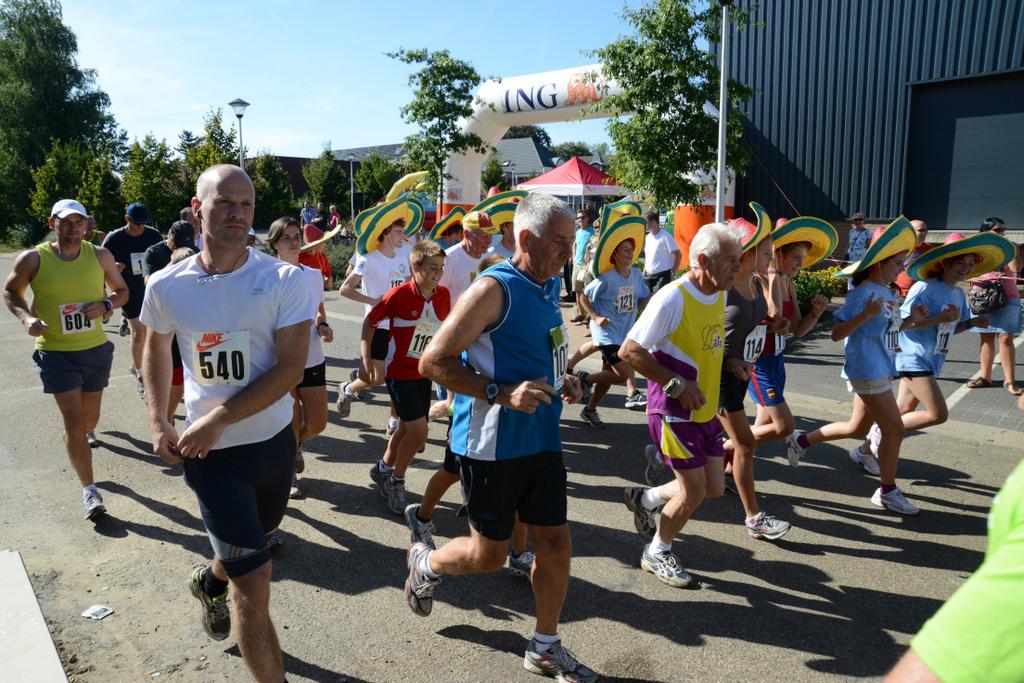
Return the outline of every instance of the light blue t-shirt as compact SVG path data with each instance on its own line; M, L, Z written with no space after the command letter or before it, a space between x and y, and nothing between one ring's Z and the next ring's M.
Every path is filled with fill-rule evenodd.
M841 376L848 380L884 380L896 376L894 360L899 338L899 327L902 322L897 298L890 289L870 280L866 280L848 292L844 305L834 313L834 319L845 322L857 316L864 308L871 295L885 303L880 314L864 322L860 327L844 340L845 361Z
M945 358L945 352L955 331L956 322L953 322L900 332L900 348L896 357L896 369L901 372L931 372L938 375L942 368ZM922 305L928 306L928 318L940 313L949 305L954 305L959 311L959 321L967 320L970 316L965 294L959 288L950 286L938 279L930 279L926 281L918 281L911 287L900 311L903 318L909 317L913 306Z
M604 328L592 320L589 324L593 343L599 346L620 345L624 342L627 334L637 318L637 303L649 296L649 291L639 269L631 267L627 277L623 277L613 268L588 284L583 292L591 301L595 311L598 315L608 318L609 322Z
M499 241L493 243L486 253L486 255L497 254L505 258L510 258L514 255L514 251L505 247L499 238Z
M583 265L585 258L587 245L596 232L592 226L588 226L576 231L575 238L575 256L574 260L576 265Z

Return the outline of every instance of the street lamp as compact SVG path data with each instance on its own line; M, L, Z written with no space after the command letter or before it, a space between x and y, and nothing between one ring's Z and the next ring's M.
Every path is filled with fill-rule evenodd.
M726 145L728 98L729 42L729 6L732 0L720 0L721 9L720 76L718 144L716 186L715 221L720 223L724 221L726 176Z
M228 103L232 108L238 120L239 132L239 165L243 171L245 167L244 158L242 136L242 118L249 103L237 97L236 99Z
M354 221L354 187L353 162L355 157L353 153L349 153L346 157L349 163L350 193L350 221Z
M502 161L502 166L509 170L511 179L512 190L516 184L515 163L511 161Z

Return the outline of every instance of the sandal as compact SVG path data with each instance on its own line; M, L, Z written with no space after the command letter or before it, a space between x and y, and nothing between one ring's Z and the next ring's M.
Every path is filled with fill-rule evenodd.
M981 377L978 377L967 382L966 384L967 388L971 389L982 388L991 388L993 385L991 381Z
M1010 393L1015 396L1019 396L1024 395L1024 389L1020 388L1013 382L1004 382L1004 388Z

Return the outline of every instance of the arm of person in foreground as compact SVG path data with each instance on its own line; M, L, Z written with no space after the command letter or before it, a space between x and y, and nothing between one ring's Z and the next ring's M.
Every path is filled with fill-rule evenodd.
M224 429L269 407L302 380L308 348L311 320L307 320L276 329L275 342L276 364L267 371L221 405L195 420L178 441L178 449L183 457L205 457L215 445Z
M174 341L174 333L160 334L150 328L146 328L146 336L143 349L143 380L147 390L146 395L153 452L166 462L172 465L181 462L177 449L178 435L172 424L167 421L167 405L172 376L171 359L171 346Z
M34 337L42 335L47 329L46 323L32 314L30 307L23 295L38 271L40 260L38 252L34 250L23 251L17 258L5 283L3 296L5 304L11 313L16 317L30 335Z

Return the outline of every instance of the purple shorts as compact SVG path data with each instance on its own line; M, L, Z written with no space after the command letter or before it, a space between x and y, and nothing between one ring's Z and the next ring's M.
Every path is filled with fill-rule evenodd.
M706 465L709 457L723 457L722 427L717 418L705 423L695 423L671 416L658 414L648 414L648 424L652 440L662 461L673 470L695 469Z

